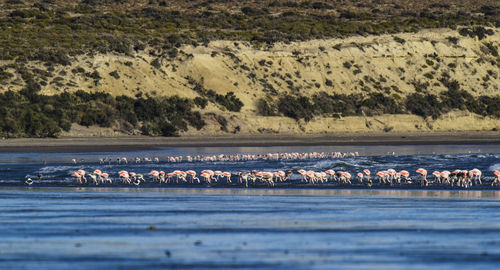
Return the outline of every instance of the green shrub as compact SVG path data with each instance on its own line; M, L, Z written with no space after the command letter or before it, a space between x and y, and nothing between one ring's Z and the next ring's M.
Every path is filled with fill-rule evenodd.
M85 126L97 125L103 127L110 127L118 121L128 128L137 127L140 121L144 124L141 130L145 135L164 136L176 136L180 130L187 131L187 124L200 130L205 124L199 112L193 111L194 101L176 96L167 98L132 98L124 96L113 97L109 94L100 92L94 93L85 92L80 90L74 93L64 92L58 95L48 96L38 94L39 89L36 85L32 85L17 93L10 91L0 94L0 135L12 137L57 137L62 130L69 131L72 123L78 123Z
M422 95L423 94L413 93L415 94L408 95L406 99L406 107L408 111L414 114L424 117L431 117L435 119L441 114L440 105L441 105L435 95L428 94Z
M265 116L273 116L277 115L276 110L272 104L268 103L265 99L261 98L257 100L256 105L258 115Z
M298 97L290 96L284 96L279 99L278 104L278 108L279 112L286 116L297 120L304 119L306 122L312 120L314 107L308 98L303 96L296 96Z

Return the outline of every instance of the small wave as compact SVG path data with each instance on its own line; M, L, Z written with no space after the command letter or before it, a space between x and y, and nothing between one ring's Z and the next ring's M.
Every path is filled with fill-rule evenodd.
M46 166L48 167L43 167L39 169L39 172L42 173L47 174L64 171L70 171L75 169L75 166Z
M320 169L327 169L333 167L336 162L337 161L327 160L322 160L317 162L316 162L312 167Z
M500 171L500 163L496 163L498 164L494 164L489 167L488 170L493 171L498 170L496 171Z

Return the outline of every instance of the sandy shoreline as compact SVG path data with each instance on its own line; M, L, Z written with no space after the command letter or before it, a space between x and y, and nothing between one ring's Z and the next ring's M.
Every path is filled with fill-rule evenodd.
M500 144L500 132L482 132L459 132L409 133L358 133L299 135L224 135L210 136L166 137L125 136L121 137L63 137L56 139L42 139L28 138L6 139L0 140L0 152L86 152L146 150L158 147L209 147L264 146L310 146L380 145L455 145L478 144Z

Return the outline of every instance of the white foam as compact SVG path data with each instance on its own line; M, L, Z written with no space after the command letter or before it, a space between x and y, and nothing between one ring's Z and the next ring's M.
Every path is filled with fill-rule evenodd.
M494 164L489 167L488 170L493 171L498 170L496 171L500 171L500 163L496 163L498 164Z
M337 161L327 160L317 161L313 166L314 168L323 169L331 168Z
M75 167L73 166L48 166L46 167L40 168L39 172L42 173L48 174L58 172L65 171L69 171L74 170Z

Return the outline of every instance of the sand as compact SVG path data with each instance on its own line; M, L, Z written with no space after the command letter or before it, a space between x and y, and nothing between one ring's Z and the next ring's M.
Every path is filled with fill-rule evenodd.
M239 146L285 146L356 145L433 145L454 144L458 145L471 144L500 144L500 132L427 132L415 133L401 132L399 133L352 133L330 134L301 135L285 134L245 135L188 136L184 137L156 137L134 136L106 137L63 137L56 139L36 139L32 138L4 139L0 140L0 152L84 152L145 150L163 146L168 147Z

